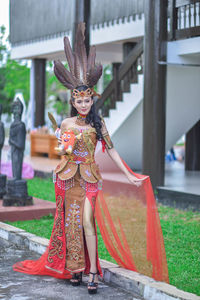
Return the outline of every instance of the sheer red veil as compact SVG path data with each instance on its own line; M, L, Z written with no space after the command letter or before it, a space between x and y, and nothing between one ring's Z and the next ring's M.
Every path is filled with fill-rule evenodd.
M107 169L111 169L110 173L101 170L104 179L103 190L99 194L96 205L96 217L100 230L102 236L107 249L111 255L120 266L146 275L160 281L169 282L167 264L164 243L160 221L152 186L149 175L139 187L130 183L127 179L123 172L115 167L112 169L113 163L107 153L100 154L97 160L100 166L103 159ZM147 176L133 172L123 159L122 160L125 166L128 170L138 178L143 178Z

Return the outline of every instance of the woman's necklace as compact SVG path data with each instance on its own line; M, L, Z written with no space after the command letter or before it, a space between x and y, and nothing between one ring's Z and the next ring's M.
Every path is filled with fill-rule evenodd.
M86 119L86 116L88 115L83 115L79 113L77 114L77 118L75 122L76 124L82 126L86 125L86 121L85 123Z

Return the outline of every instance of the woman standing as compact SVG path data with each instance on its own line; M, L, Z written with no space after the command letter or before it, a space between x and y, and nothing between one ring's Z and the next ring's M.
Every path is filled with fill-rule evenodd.
M89 56L87 58L84 42L84 23L80 23L78 27L74 54L72 52L68 37L64 38L65 53L67 58L70 71L68 71L60 61L54 61L54 71L57 78L63 85L71 90L71 117L64 119L61 125L61 135L70 130L77 137L72 151L69 155L63 150L59 153L64 156L61 162L54 171L54 176L56 200L56 211L52 233L46 252L36 261L25 261L17 263L13 266L14 270L31 274L46 275L70 279L71 285L79 285L82 279L82 272L89 274L88 293L96 293L98 285L98 275L103 276L98 257L97 233L95 219L95 215L107 249L119 264L132 270L140 270L133 261L132 244L128 241L134 239L130 233L130 225L132 229L132 215L130 215L129 221L122 225L122 219L119 223L112 214L112 208L109 209L102 194L102 178L94 156L97 142L101 141L103 149L107 153L136 189L142 188L137 198L141 197L141 202L145 203L148 217L146 222L147 228L147 255L142 254L145 259L151 261L151 271L154 278L167 281L167 268L162 268L166 263L162 237L159 221L155 222L156 218L155 201L150 184L146 184L147 176L134 174L120 157L115 149L111 140L104 121L95 111L94 101L93 97L97 95L93 88L102 74L102 65L95 65L96 50L94 46L90 48ZM142 204L138 205L129 202L127 206L127 200L114 196L119 200L118 207L122 216L129 214L132 208L144 211ZM160 243L159 247L155 247L155 243ZM153 256L152 249L156 249ZM63 143L60 138L59 144ZM123 210L127 207L129 211Z
M67 155L64 165L61 163L54 172L58 175L56 181L58 185L62 185L61 181L66 180L65 185L66 194L65 195L65 210L66 242L67 251L66 264L68 270L74 272L84 271L86 269L90 270L90 277L88 286L88 290L96 291L97 281L97 274L102 274L97 255L97 238L94 217L95 202L102 179L97 165L94 158L94 153L98 138L104 140L106 148L116 163L124 172L132 183L140 185L141 181L128 172L114 148L107 131L105 124L95 112L93 100L91 96L91 92L88 86L84 85L76 88L76 95L73 95L71 100L72 106L72 114L74 117L68 118L63 121L61 127L62 134L70 129L76 134L82 133L82 137L77 142L71 155ZM71 281L75 285L80 283L81 277L80 273L75 273ZM85 255L85 246L89 255L88 266L84 259ZM87 242L84 246L83 237ZM73 217L78 218L74 221ZM65 154L64 151L59 154Z

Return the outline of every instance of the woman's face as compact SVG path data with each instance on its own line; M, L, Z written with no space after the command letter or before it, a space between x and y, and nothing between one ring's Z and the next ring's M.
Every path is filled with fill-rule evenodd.
M75 107L78 112L79 113L83 115L87 115L89 112L93 103L93 99L90 97L78 97L80 98L76 98L74 99L76 100L72 101L72 105Z

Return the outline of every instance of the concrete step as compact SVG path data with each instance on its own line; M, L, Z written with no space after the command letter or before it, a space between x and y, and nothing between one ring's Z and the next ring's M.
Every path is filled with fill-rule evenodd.
M17 221L39 219L43 216L51 214L55 215L56 208L56 204L53 202L36 198L33 197L33 201L34 205L22 206L18 207L16 206L3 206L3 200L0 200L0 221L12 221L10 222Z
M158 202L164 205L170 206L176 208L185 210L200 211L200 195L198 194L188 193L174 190L174 189L167 188L165 187L159 186L156 188L158 192L157 197Z

